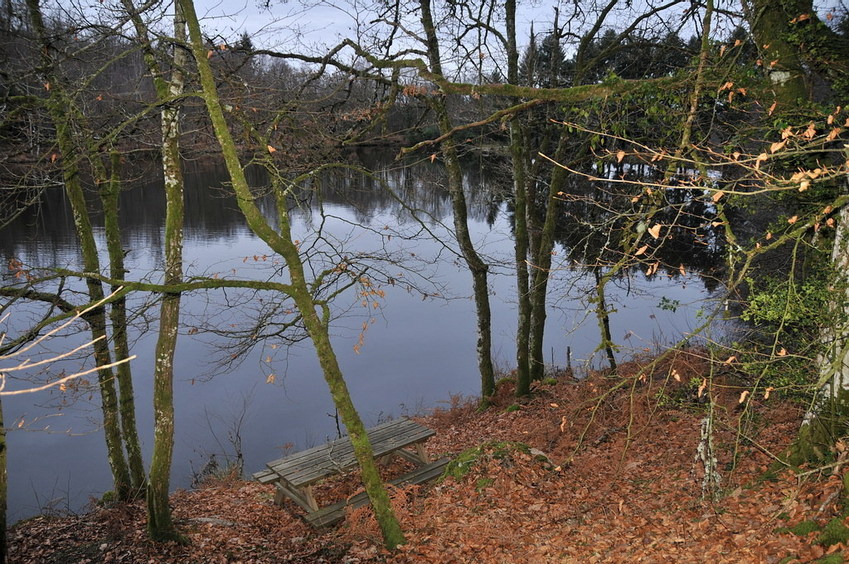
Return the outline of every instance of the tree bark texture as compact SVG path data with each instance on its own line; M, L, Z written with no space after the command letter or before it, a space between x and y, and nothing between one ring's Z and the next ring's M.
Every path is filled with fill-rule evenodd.
M492 363L491 326L491 310L489 298L488 275L489 267L476 251L468 226L468 213L462 179L462 173L455 142L450 136L440 144L448 177L448 188L452 198L453 223L456 237L463 257L472 275L474 301L476 307L477 329L477 339L476 352L481 382L481 405L486 406L495 389L495 377ZM421 0L419 4L421 9L421 18L426 40L428 61L432 72L438 75L442 74L440 49L432 14L430 0ZM441 134L446 135L454 129L442 95L429 98L428 102L436 114Z
M80 151L76 145L70 121L74 106L73 100L68 98L63 85L54 71L50 53L50 43L44 24L38 0L27 0L26 4L34 30L42 47L42 71L50 87L46 105L56 130L57 143L62 159L62 169L65 188L72 211L75 228L80 243L84 271L88 273L100 273L100 268L97 250L80 179L79 163ZM114 376L110 369L100 369L98 377L108 460L112 472L115 492L119 499L129 499L132 495L131 479L123 449L117 398ZM87 318L94 343L94 355L96 364L101 366L111 364L108 342L106 338L106 319L104 306L99 306L90 312ZM90 301L94 302L104 299L103 285L96 278L88 277L86 281Z
M292 297L302 316L305 327L313 343L327 384L342 421L348 432L355 456L359 464L363 485L370 500L386 546L391 550L406 541L392 509L388 493L381 480L365 428L353 404L331 343L329 332L329 313L326 305L316 303L310 291L297 245L292 241L288 217L280 217L280 234L270 226L256 205L239 160L236 146L226 122L209 62L192 0L180 0L187 20L191 43L191 49L199 71L203 97L230 176L238 204L251 230L275 252L282 256L289 271ZM319 318L317 309L320 305L325 314Z
M162 296L159 332L155 353L154 378L154 440L147 495L148 505L148 529L152 539L159 541L169 540L186 541L174 527L168 502L171 466L174 441L174 409L173 394L174 360L179 327L181 293L169 291ZM184 207L179 138L180 134L180 108L173 104L166 104L161 113L162 145L162 162L166 203L165 238L165 269L164 282L169 285L182 283L182 262ZM181 95L184 89L183 70L187 62L185 51L178 46L174 51L168 98L173 99ZM180 45L186 42L186 25L181 3L175 3L174 36Z

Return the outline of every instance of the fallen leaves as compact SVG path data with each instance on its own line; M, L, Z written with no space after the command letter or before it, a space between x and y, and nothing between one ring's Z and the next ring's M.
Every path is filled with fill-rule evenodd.
M14 527L9 534L10 562L52 561L143 562L358 562L365 563L496 562L777 562L786 557L805 561L845 549L841 544L827 549L814 544L813 539L782 532L781 528L814 518L824 522L836 517L831 506L817 513L832 488L839 488L841 476L831 476L833 482L799 481L789 473L778 475L776 481L756 481L772 459L766 452L780 452L794 435L802 415L800 407L773 395L769 403L759 403L752 393L747 397L763 421L751 438L759 448L733 458L739 412L733 409L741 390L731 389L717 375L708 383L709 368L697 354L683 353L647 372L648 360L620 364L617 378L592 374L579 381L564 376L551 383L540 383L520 411L506 412L506 407L516 402L510 380L500 383L489 410L478 412L476 401L456 401L421 421L438 432L426 445L431 455L454 453L488 442L520 441L547 454L550 463L512 447L504 453L490 449L461 477L419 487L395 489L390 494L409 542L393 555L382 549L376 526L366 507L354 511L346 523L331 531L311 530L299 517L303 512L290 501L282 509L272 505L273 488L232 478L209 483L197 490L176 492L171 498L175 518L192 545L150 544L145 534L144 503L98 509L91 513L58 519L39 517ZM700 476L694 476L692 458L698 441L700 413L696 401L682 408L659 406L656 393L666 385L682 391L691 382L699 382L697 397L726 395L715 437L720 468L736 459L735 472L723 475L729 495L714 504L700 502ZM361 487L355 472L337 481L327 481L315 489L320 501L346 497ZM623 378L636 378L637 373L648 376L634 388L611 389ZM404 461L394 461L385 471L400 471ZM765 401L774 389L762 390Z

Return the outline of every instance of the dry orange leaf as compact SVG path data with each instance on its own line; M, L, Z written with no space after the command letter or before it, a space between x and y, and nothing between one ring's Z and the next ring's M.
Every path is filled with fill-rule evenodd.
M764 400L765 400L769 399L770 393L775 390L774 389L772 386L765 388L764 396Z
M561 418L561 422L560 427L561 432L565 432L567 425L567 420L566 416L562 416Z
M738 400L738 404L742 404L750 394L749 390L744 390L743 393L742 391Z
M799 220L798 215L795 215L793 216L786 221L791 225L794 224Z
M773 104L769 107L768 111L768 115L772 115L777 105L777 102L773 102Z
M677 370L673 369L672 369L671 373L672 377L677 381L675 382L681 382L681 377Z
M771 232L767 232L766 237L765 235L766 240L768 240L772 239L773 236Z
M208 50L207 54L207 58L210 59L213 55L214 51L212 50Z
M810 185L810 181L808 180L803 180L800 184L799 188L798 189L799 192L803 192L807 190L808 189Z
M634 256L639 256L643 254L647 251L648 247L648 245L645 245L641 247L636 251Z
M650 235L654 238L656 239L658 238L660 234L661 226L660 224L656 224L647 230Z
M698 389L698 393L696 397L701 398L707 386L707 382L706 378L703 378L702 382Z
M786 145L787 141L786 138L785 140L778 142L772 143L770 147L770 153L774 153L781 149Z
M623 150L619 150L617 153L617 162L621 162L624 158L626 155L625 151Z
M277 151L278 150L274 147L270 145L267 145L267 149L269 153L273 153Z
M686 272L685 268L683 264L680 264L679 267L679 271L682 276L686 276Z
M274 383L276 379L276 375L272 373L268 375L266 381L267 384L272 384Z
M729 365L733 363L733 362L737 360L737 357L733 355L731 356L730 356L722 363L725 365Z
M713 194L712 199L714 202L718 202L724 195L724 191L720 190L718 191L717 191Z
M430 159L431 163L435 162L437 155L438 154L434 153L430 156Z

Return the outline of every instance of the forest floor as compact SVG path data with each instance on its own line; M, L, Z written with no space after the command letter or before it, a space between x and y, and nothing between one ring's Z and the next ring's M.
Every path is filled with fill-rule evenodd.
M438 432L426 445L431 455L453 455L484 444L476 456L464 455L463 471L428 484L393 490L393 502L409 542L392 554L384 550L368 507L349 512L346 522L332 530L315 531L304 523L297 505L273 506L273 487L232 478L213 479L195 491L177 491L172 497L174 517L191 544L153 544L145 538L144 503L96 508L84 515L31 518L9 530L9 562L69 563L74 562L269 562L505 562L842 562L847 550L845 524L839 503L844 468L840 465L795 474L784 470L764 480L766 469L795 436L803 412L800 407L774 393L739 404L742 388L729 377L716 377L707 389L698 390L709 365L696 351L686 351L658 364L648 378L635 377L648 361L635 360L619 367L616 378L594 373L579 382L565 375L536 385L532 397L516 403L510 379L501 382L492 407L480 413L473 402L459 398L419 420ZM703 496L704 466L696 457L709 393L715 399L713 444L721 477L719 497ZM322 484L318 500L334 501L356 492L357 478L352 474ZM387 473L403 471L401 462L388 466Z

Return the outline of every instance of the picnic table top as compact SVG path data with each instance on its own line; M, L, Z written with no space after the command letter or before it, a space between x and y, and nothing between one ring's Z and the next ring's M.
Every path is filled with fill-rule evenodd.
M339 473L356 465L356 459L353 452L353 448L348 437L339 439L266 463L271 472L256 473L259 480L265 483L281 480L296 488L307 486L319 480ZM375 456L378 457L386 455L410 445L421 442L434 435L434 431L405 417L378 425L367 431Z

